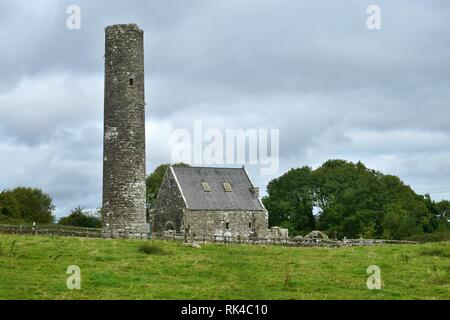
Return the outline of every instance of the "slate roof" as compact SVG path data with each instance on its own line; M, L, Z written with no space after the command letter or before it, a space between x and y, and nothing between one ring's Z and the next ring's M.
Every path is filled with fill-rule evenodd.
M244 168L223 168L201 167L173 167L174 172L186 201L188 209L197 210L256 210L258 211L265 210L258 198L254 196L252 190L253 186ZM233 192L225 192L223 185L226 181L232 185ZM212 192L205 192L202 186L202 182L207 182L210 186Z

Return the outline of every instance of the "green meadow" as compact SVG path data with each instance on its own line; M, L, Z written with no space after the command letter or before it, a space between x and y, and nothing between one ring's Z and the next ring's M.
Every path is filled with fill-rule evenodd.
M202 244L201 249L186 247L177 242L134 240L111 240L76 238L59 238L9 235L0 235L0 299L312 299L450 299L450 245L446 243L435 243L411 245L393 245L331 249L325 248L299 248L274 246ZM368 290L366 283L368 277L367 268L373 264L381 269L382 288L378 290ZM77 265L81 272L81 289L69 290L66 284L68 278L67 267Z

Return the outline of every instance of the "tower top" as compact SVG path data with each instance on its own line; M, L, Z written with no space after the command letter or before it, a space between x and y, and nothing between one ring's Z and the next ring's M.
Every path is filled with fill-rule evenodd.
M117 24L108 26L105 28L105 32L114 31L112 30L117 30L117 31L121 30L125 31L126 30L137 31L143 33L143 30L139 28L140 27L136 24L133 23L129 24Z

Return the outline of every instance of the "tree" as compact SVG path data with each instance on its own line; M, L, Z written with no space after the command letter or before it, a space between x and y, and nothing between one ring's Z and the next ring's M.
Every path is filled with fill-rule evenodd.
M439 215L440 214L444 214L444 212L448 211L449 213L449 215L448 216L450 220L450 201L446 200L442 200L442 201L436 203L436 206L438 210Z
M93 228L102 228L102 220L99 214L90 214L84 211L84 208L78 207L71 211L69 216L61 218L58 223L61 225L78 227Z
M14 221L15 219L19 219L21 218L21 214L20 205L13 193L10 191L5 191L1 193L0 194L0 219L4 221Z
M398 177L391 175L383 175L380 180L381 183L386 190L387 199L386 200L385 211L387 214L382 224L384 229L384 233L392 235L393 238L398 239L422 232L431 232L434 230L433 223L433 216L427 204L427 196L423 197L416 194L409 186L404 184Z
M366 168L360 161L356 164L342 160L329 160L313 172L315 183L317 204L321 211L318 221L319 228L331 234L337 233L338 237L358 237L362 235L366 235L380 236L382 232L381 225L386 195L386 193L379 181L381 173Z
M270 213L269 218L269 226L281 226L287 228L293 234L306 233L312 231L315 227L315 219L313 214L314 200L313 184L312 175L312 171L310 167L305 167L297 169L292 169L282 176L271 181L268 185L267 190L268 196L264 197L262 201Z
M2 211L2 215L4 214L28 223L32 223L34 222L42 224L48 224L53 223L54 219L53 212L55 207L50 196L39 189L35 188L18 187L12 190L3 191L0 201L0 206Z
M341 238L345 236L352 237L400 239L423 233L430 233L435 231L439 228L447 230L448 221L444 218L440 218L445 210L450 209L450 202L444 201L437 203L433 202L429 195L422 196L417 194L397 177L369 169L360 162L354 163L343 160L329 160L314 170L307 167L292 169L282 176L269 182L267 189L268 196L262 200L269 212L269 221L271 226L277 225L287 227L293 234L306 231L312 228L317 228L331 235L337 234ZM313 208L319 208L319 213L315 221L312 214Z
M444 233L450 231L450 201L444 200L437 202L431 200L428 194L424 196L426 204L432 214L429 225L427 228L429 232L439 231Z
M446 225L444 226L449 226L450 216L450 201L444 200L441 201L436 203L435 204L435 205L437 209L437 214L440 225L441 224Z

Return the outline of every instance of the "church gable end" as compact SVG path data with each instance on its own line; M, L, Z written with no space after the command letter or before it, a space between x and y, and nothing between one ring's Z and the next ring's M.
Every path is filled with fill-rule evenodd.
M161 233L165 231L173 230L181 233L183 216L183 210L187 207L184 198L180 189L172 167L169 167L166 172L155 202L154 208L152 208L153 216L152 231L155 233Z

